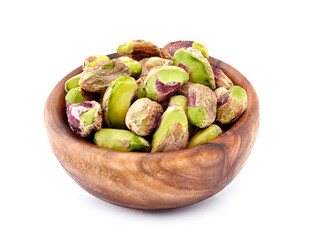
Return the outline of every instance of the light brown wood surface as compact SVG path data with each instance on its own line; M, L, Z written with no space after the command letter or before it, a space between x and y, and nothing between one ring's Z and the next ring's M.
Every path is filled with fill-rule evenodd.
M259 103L255 90L246 78L231 66L210 56L211 64L222 69L235 84L244 88L248 96L248 106L246 110L228 131L209 143L192 148L169 152L159 153L134 153L122 152L101 148L81 138L73 133L68 126L65 111L65 96L64 85L66 80L82 71L82 65L70 73L57 84L47 99L44 114L44 120L50 143L54 153L60 163L69 175L84 189L95 196L105 201L121 206L140 209L164 209L180 207L192 204L211 197L228 185L241 170L249 155L256 139L259 125ZM109 57L115 57L115 53Z

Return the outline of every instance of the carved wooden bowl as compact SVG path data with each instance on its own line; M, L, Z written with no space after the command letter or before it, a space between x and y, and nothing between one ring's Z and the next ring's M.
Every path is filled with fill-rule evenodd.
M221 68L232 81L246 90L248 97L248 106L246 110L228 131L209 143L197 146L193 148L161 153L145 153L123 152L106 149L97 146L76 135L71 131L67 122L65 111L65 98L64 84L68 79L82 71L82 65L70 73L59 82L50 94L45 104L44 118L49 140L55 155L68 174L84 189L95 196L105 201L125 207L141 209L162 209L175 208L190 205L208 198L217 193L230 183L241 170L252 149L257 135L259 124L259 103L255 90L246 78L239 72L229 65L210 56L211 65ZM110 54L111 59L117 54Z

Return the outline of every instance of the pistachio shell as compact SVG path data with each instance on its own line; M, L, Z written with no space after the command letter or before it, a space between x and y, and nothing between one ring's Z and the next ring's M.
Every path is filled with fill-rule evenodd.
M215 124L213 124L208 127L204 129L199 130L190 140L187 146L187 148L195 147L196 146L202 144L207 143L216 138L222 133L222 129L218 126Z
M151 152L161 152L177 150L185 148L188 142L189 137L188 126L188 122L187 117L184 111L179 105L173 105L168 107L166 111L163 114L160 120L160 123L157 130L153 136L151 147Z
M243 113L247 106L248 101L247 100L247 95L244 89L238 86L235 86L230 89L227 92L217 99L217 112L216 121L220 123L222 125L228 124L233 122Z
M110 149L115 150L129 152L142 152L149 151L150 147L150 145L148 141L141 137L127 130L113 129L106 129L104 128L95 133L94 138L94 143L99 146L101 147Z
M113 82L111 84L104 95L102 103L103 105L104 118L109 127L116 128L125 129L126 127L125 122L125 118L128 110L131 104L137 97L137 85L135 79L131 77L120 77Z
M127 113L125 121L126 121L126 126L131 130L138 135L142 136L146 136L151 134L157 126L159 120L163 112L163 107L158 103L147 98L142 98L137 100L132 104Z
M210 125L215 121L216 115L216 108L217 100L215 95L213 91L209 88L203 85L199 84L193 84L188 90L188 101L187 105L188 109L187 115L191 123L196 126L200 128L204 128Z
M213 90L216 88L213 71L211 66L207 59L203 56L200 50L193 48L188 48L186 49L180 49L175 52L173 60L175 65L179 64L180 63L189 68L190 70L189 82L199 83L204 85L207 86Z

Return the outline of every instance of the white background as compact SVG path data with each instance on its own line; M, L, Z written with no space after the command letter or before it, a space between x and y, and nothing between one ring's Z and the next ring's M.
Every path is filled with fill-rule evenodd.
M311 18L309 1L167 1L29 1L1 1L0 6L1 35L0 40L1 126L0 205L0 239L286 239L310 239L311 200L310 193L311 173L310 114L311 80L310 73L311 39L310 34ZM261 120L259 134L252 152L246 164L234 181L214 197L189 207L168 211L152 212L128 209L112 205L97 199L80 188L64 171L53 154L46 135L43 118L44 105L49 93L62 77L80 65L86 56L114 53L118 45L133 39L149 40L162 47L168 42L178 40L194 40L205 45L211 55L224 61L236 68L250 80L257 92L260 100Z

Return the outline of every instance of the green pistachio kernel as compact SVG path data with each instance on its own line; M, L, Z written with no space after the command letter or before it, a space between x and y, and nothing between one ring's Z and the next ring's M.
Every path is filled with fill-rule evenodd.
M70 104L83 102L87 101L82 97L81 92L81 88L79 87L75 87L77 88L73 88L66 94L65 98L69 103Z
M67 92L72 89L78 87L79 87L79 83L81 76L82 73L78 74L66 81L65 86L65 91Z
M128 57L124 56L125 57L119 57L119 61L120 60L130 68L131 72L131 76L135 78L139 77L142 71L142 68L139 62L132 59Z
M199 83L203 85L207 86L213 90L216 88L214 76L212 68L210 64L207 59L203 56L200 50L193 48L189 48L185 49L180 49L175 52L173 60L175 65L179 64L180 63L184 65L189 68L190 72L189 80L190 82Z
M83 66L83 68L84 70L88 68L96 66L99 62L104 61L108 61L111 59L107 56L103 55L99 55L95 56L91 56L85 59Z
M104 116L107 123L110 127L114 128L125 129L126 128L125 121L126 114L136 94L137 90L137 85L135 79L131 77L119 77L109 86L103 98L103 104Z
M216 138L222 133L222 129L217 125L215 124L213 124L208 127L197 132L190 140L187 146L187 148L195 147L195 146L210 142L212 140Z
M202 55L206 58L209 59L209 55L208 51L205 46L199 43L195 42L194 41L192 47L201 51Z
M149 142L142 137L139 136L127 130L113 129L105 129L105 128L96 132L93 139L95 144L101 147L110 149L115 150L129 152L142 152L149 151L150 147L150 146Z
M88 111L81 114L80 117L82 120L84 124L84 126L88 126L95 122L95 115L97 111L97 109L95 108L93 108Z

